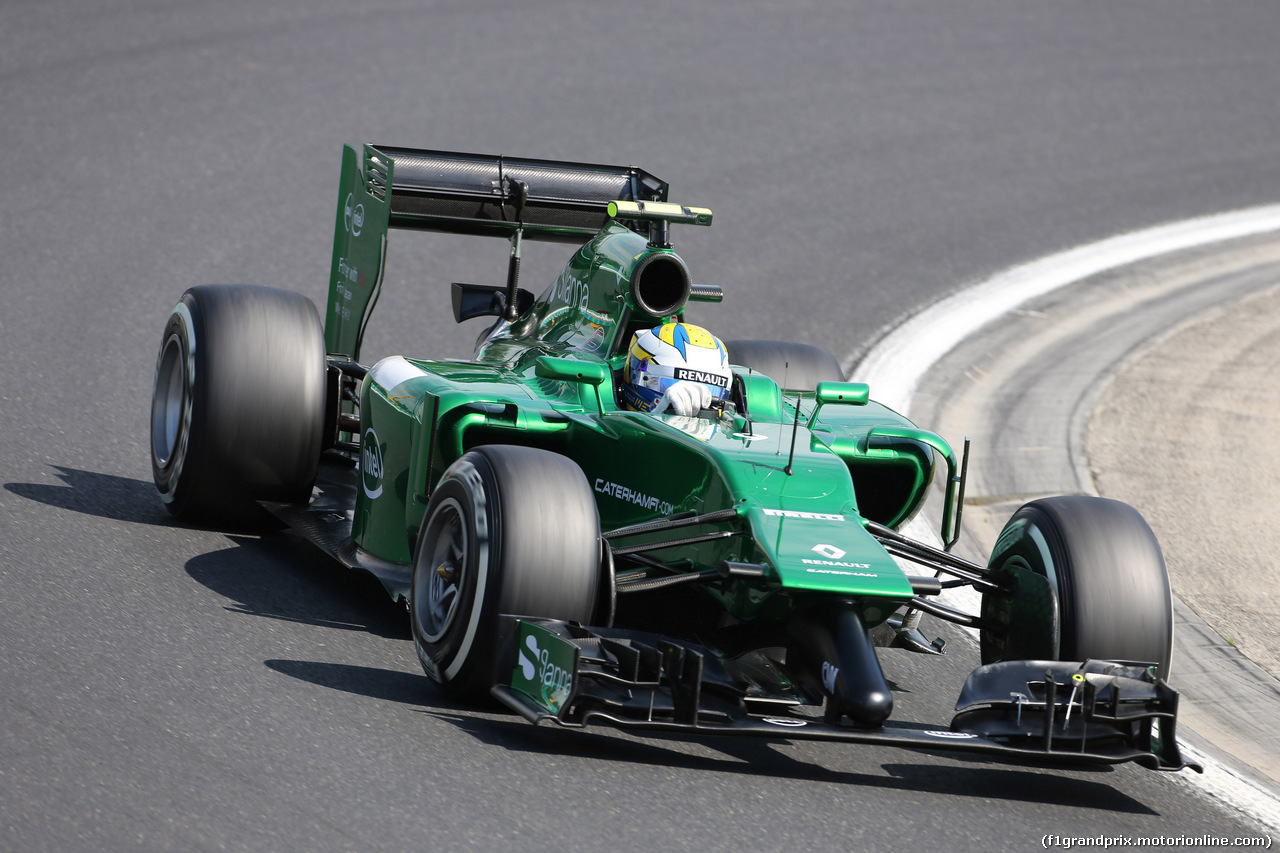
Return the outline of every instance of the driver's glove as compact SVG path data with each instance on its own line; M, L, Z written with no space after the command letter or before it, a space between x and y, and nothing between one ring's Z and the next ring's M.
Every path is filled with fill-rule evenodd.
M711 405L712 397L709 387L701 382L681 381L670 386L653 408L653 413L662 413L669 410L673 414L685 417L692 417Z

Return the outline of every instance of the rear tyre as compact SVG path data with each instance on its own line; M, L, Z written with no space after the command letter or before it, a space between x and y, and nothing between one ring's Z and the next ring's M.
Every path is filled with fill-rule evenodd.
M158 357L151 413L151 454L154 480L167 509L177 517L200 524L241 518L258 499L302 503L309 499L321 449L325 396L325 345L317 312L309 299L290 291L250 285L203 285L186 290L167 321Z
M838 361L829 351L813 345L767 340L733 340L724 342L731 363L749 368L770 377L781 387L787 390L813 391L820 381L843 381L845 377Z
M1138 512L1123 502L1089 496L1063 496L1036 500L1021 507L1007 523L993 551L989 567L1007 572L1018 582L1012 596L988 594L983 599L983 616L1009 626L1007 630L981 632L982 663L1020 659L1051 659L1073 661L1097 659L1154 663L1160 676L1167 679L1172 655L1173 619L1171 591L1165 563L1155 535Z
M415 549L409 605L415 647L424 671L451 697L471 701L484 699L495 682L500 614L545 617L590 624L601 599L601 541L598 514L591 490L580 468L565 456L538 449L497 445L480 447L459 458L446 472L431 497Z

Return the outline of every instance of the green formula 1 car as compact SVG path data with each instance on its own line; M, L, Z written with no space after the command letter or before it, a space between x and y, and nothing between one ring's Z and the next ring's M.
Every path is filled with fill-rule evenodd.
M964 465L944 440L870 399L867 385L845 381L837 359L815 346L767 341L724 341L731 367L722 396L692 417L637 411L620 405L621 382L632 334L683 318L689 302L720 302L720 286L696 284L670 242L673 226L711 225L712 211L668 203L668 185L642 169L367 146L344 151L329 297L322 324L311 301L285 290L245 285L204 285L185 292L165 325L151 414L154 477L164 503L178 518L213 524L261 503L339 562L371 572L409 608L416 651L427 674L453 698L495 698L529 719L573 727L599 723L665 732L752 734L973 751L1048 762L1127 762L1163 769L1185 768L1174 735L1177 695L1166 683L1172 644L1171 591L1159 547L1140 515L1121 503L1079 496L1036 500L1013 514L986 566L950 554L960 526ZM451 285L455 319L490 318L469 362L393 357L361 364L361 339L382 287L388 228L489 235L510 241L507 282ZM889 724L894 699L877 659L878 644L941 654L913 628L920 612L978 630L984 663L962 684L951 724L932 728ZM520 287L521 246L525 239L570 243L572 254L559 277L538 295ZM937 459L946 467L940 549L900 534L930 492ZM938 596L956 585L981 592L980 613L964 613Z

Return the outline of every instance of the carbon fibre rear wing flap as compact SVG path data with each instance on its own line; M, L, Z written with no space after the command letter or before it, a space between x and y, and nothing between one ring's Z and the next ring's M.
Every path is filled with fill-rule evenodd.
M611 201L667 201L668 184L640 168L417 149L378 145L371 147L394 163L389 227L504 237L511 237L520 221L527 239L582 243L593 236L608 220L607 207Z
M1174 733L1178 694L1143 667L1110 662L1010 661L978 667L967 679L949 729L888 724L877 728L854 727L797 712L800 705L814 704L792 687L779 663L758 652L725 661L706 648L634 631L585 627L556 620L504 617L501 633L506 655L499 658L500 679L491 692L496 699L535 724L548 719L563 727L580 728L596 723L646 731L669 733L747 735L800 740L836 741L918 749L976 752L1027 763L1057 765L1137 763L1151 770L1203 769L1182 759Z

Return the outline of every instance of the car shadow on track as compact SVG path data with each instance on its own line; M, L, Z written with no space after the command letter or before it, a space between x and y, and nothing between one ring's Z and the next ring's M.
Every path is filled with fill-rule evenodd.
M704 772L713 771L924 793L1015 801L1128 814L1157 815L1150 807L1107 784L1072 771L999 765L965 759L942 751L926 753L941 761L880 763L883 774L834 769L821 764L829 759L832 746L769 739L721 737L691 738L637 738L624 733L567 731L549 725L533 726L521 720L496 720L465 714L435 713L431 716L450 723L487 744L514 751L558 757L570 756L586 760L631 763ZM885 755L882 749L848 746L850 761L856 761L857 751L864 748L868 767Z
M478 706L453 702L436 691L425 675L325 662L275 659L263 663L272 670L306 682L367 697L409 705L437 721L447 723L488 746L528 755L634 764L702 772L720 772L907 791L1016 801L1129 814L1156 815L1151 808L1086 772L1001 765L942 751L927 752L935 761L882 763L877 774L824 767L831 746L751 737L642 737L607 729L567 731L548 724L534 726L496 705ZM862 748L870 766L886 753L880 748L849 746L851 761Z
M180 529L213 530L218 532L264 535L281 531L285 526L262 507L254 505L214 526L194 525L177 519L167 512L152 482L54 465L58 477L64 485L13 482L4 484L4 490L28 500L104 519Z
M235 603L226 608L233 613L331 628L366 632L391 639L411 639L408 617L403 606L394 603L374 577L337 565L310 544L290 534L256 536L229 535L225 538L236 547L201 554L187 561L185 569L194 580Z
M47 505L102 518L126 522L164 526L174 526L178 524L163 507L152 482L53 465L63 485L31 483L4 483L5 490L20 497Z
M237 548L206 553L187 561L186 569L193 579L237 603L227 609L244 614L361 631L397 639L410 638L405 608L394 604L373 577L340 567L309 544L283 531L281 523L265 510L255 506L228 526L206 528L177 521L165 510L151 482L55 465L54 469L63 485L7 482L3 489L27 500L104 519L180 529L207 530L225 535Z
M305 682L365 697L415 706L429 706L437 709L465 707L445 700L432 690L425 675L361 666L314 661L271 659L263 663L269 669Z

